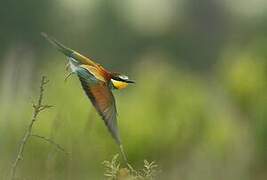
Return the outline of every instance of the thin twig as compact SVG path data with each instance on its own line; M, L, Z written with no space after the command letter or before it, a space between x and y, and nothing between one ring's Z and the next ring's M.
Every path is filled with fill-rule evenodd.
M41 139L55 146L56 148L65 153L68 154L68 152L66 152L64 148L52 140L43 136L37 135L38 134L33 134L30 136Z
M17 168L19 163L23 158L23 154L24 152L25 146L32 134L32 130L34 123L35 123L40 112L44 110L53 107L49 105L44 105L42 104L44 91L44 86L49 82L45 76L42 76L42 77L39 90L39 96L37 102L37 104L33 103L33 114L30 122L24 135L21 140L19 148L15 159L13 163L11 168L10 179L13 180L15 179L16 173ZM52 144L54 144L53 142Z
M123 158L125 164L128 165L129 164L125 153L124 150L123 146L121 143L119 146L121 154Z

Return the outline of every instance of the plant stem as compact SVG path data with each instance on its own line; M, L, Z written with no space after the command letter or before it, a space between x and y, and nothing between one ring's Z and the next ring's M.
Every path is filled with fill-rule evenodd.
M43 99L44 87L48 82L48 81L45 76L42 76L39 93L37 104L33 104L33 113L32 118L23 137L22 138L17 154L14 162L13 163L11 168L10 179L13 180L16 178L16 172L19 162L23 159L23 155L25 147L26 144L31 136L34 123L35 123L40 112L44 110L53 107L51 106L42 104Z

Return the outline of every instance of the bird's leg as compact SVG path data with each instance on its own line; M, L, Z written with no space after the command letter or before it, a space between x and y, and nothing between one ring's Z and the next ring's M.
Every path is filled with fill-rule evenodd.
M72 70L71 72L67 74L64 80L66 82L69 77L74 73ZM65 70L68 71L70 70L70 64L68 61L65 66Z
M65 69L67 72L70 68L70 63L68 61L65 66Z

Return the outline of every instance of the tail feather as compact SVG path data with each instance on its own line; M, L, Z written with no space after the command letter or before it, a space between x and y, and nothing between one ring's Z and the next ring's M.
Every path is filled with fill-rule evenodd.
M70 57L72 53L73 53L75 52L71 49L65 46L54 38L47 35L46 33L42 32L41 35L47 40L61 52L67 56L69 56Z
M92 66L97 66L97 64L90 59L71 49L65 46L54 38L52 37L47 35L46 33L42 32L41 35L47 40L55 47L61 52L68 57L74 58L74 59L83 64L91 65Z

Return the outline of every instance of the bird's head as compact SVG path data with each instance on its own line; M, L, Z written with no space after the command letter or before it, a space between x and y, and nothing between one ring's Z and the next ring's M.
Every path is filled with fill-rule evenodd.
M134 83L134 81L130 80L129 80L128 76L122 74L116 73L112 73L111 81L112 85L115 89L123 89L127 87L129 83Z

